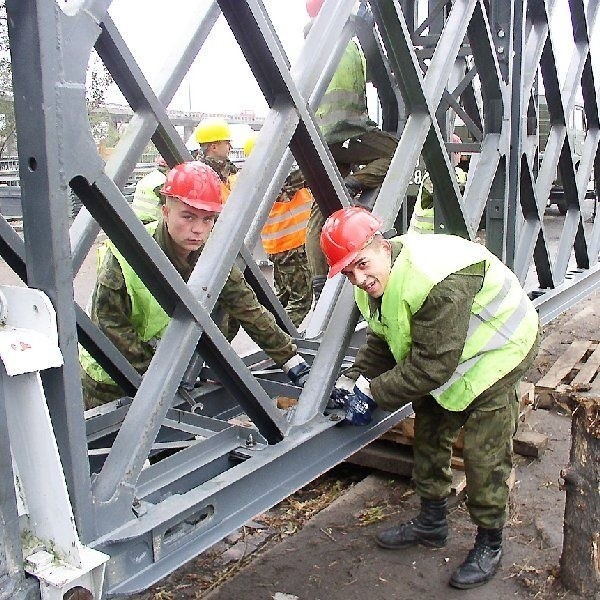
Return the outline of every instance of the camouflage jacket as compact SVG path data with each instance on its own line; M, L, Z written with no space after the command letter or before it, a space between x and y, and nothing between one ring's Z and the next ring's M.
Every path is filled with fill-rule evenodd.
M299 168L294 168L287 177L281 190L280 196L279 196L276 201L283 202L289 201L300 189L306 188L306 183L303 175Z
M240 170L233 162L228 159L222 159L210 157L201 157L200 160L211 167L219 176L224 183L228 183L228 176L235 174Z
M92 297L91 318L139 372L144 373L147 369L155 350L152 344L141 341L131 323L131 303L119 263L111 252L107 251L103 262L99 270L96 286ZM272 314L259 303L253 290L248 284L239 268L234 265L219 297L218 306L239 321L253 341L260 347L280 366L296 353L296 348L289 335L278 327ZM178 259L164 222L160 221L153 237L186 282L189 278L202 249L192 253L185 263Z

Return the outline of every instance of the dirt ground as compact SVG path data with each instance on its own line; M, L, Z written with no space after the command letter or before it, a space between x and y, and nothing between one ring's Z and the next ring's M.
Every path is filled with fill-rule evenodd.
M345 600L357 598L390 600L456 598L468 600L494 600L507 598L551 600L581 598L561 587L558 568L561 551L565 493L559 489L559 472L568 462L570 443L570 413L559 404L548 410L532 410L522 426L549 436L549 446L539 459L516 457L516 480L511 497L510 517L505 532L504 554L501 567L495 578L484 587L466 591L455 590L446 584L450 576L472 546L475 529L461 500L455 500L450 515L451 535L446 548L434 550L420 547L399 551L382 550L376 546L373 537L377 530L413 516L418 503L408 480L347 465L339 467L268 512L256 518L240 531L189 563L148 591L134 597L138 600L204 599L209 600ZM574 339L600 340L600 295L594 295L544 328L544 339L536 363L526 379L536 383Z

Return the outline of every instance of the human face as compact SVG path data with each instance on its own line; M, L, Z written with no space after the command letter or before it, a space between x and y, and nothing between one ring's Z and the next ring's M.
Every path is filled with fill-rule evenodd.
M227 159L231 150L231 142L228 140L224 140L220 141L214 142L210 146L208 155L211 157L224 160Z
M342 271L352 284L364 290L373 298L378 298L382 296L388 282L391 269L391 244L386 240L375 240L360 251L355 259L346 267Z
M162 207L163 218L178 253L185 258L192 252L199 249L207 240L213 228L217 213L192 207L175 198L168 198L166 203Z

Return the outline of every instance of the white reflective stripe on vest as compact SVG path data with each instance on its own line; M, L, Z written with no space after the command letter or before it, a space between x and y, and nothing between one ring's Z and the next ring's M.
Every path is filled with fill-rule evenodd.
M306 202L292 210L286 212L276 216L269 217L265 225L273 225L277 223L282 222L297 215L310 210L311 202ZM307 225L308 221L308 217L305 222Z
M470 370L484 357L487 352L501 349L506 346L507 340L511 339L512 333L516 330L526 317L530 307L530 301L524 296L519 305L513 313L503 325L501 330L496 332L485 345L480 350L477 355L459 364L453 374L447 382L432 392L432 395L440 395L454 384L459 378L464 376ZM477 315L472 315L469 327L468 339L483 322ZM508 292L511 284L505 292L504 297L508 296Z
M284 229L279 230L271 234L261 234L262 239L266 241L281 238L292 233L295 233L302 230L306 228L308 221L307 220Z

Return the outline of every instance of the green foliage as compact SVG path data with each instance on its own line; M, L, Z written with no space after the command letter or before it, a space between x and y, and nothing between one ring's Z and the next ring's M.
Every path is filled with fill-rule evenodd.
M96 143L101 143L107 146L114 146L119 138L119 134L111 120L107 111L103 109L105 102L105 95L112 82L112 77L94 50L89 60L86 87L86 102L92 135ZM13 101L12 72L5 0L0 0L0 158L16 155L16 126Z
M14 112L12 93L12 75L8 35L6 9L4 0L0 1L0 157L9 154L16 153L16 126Z

